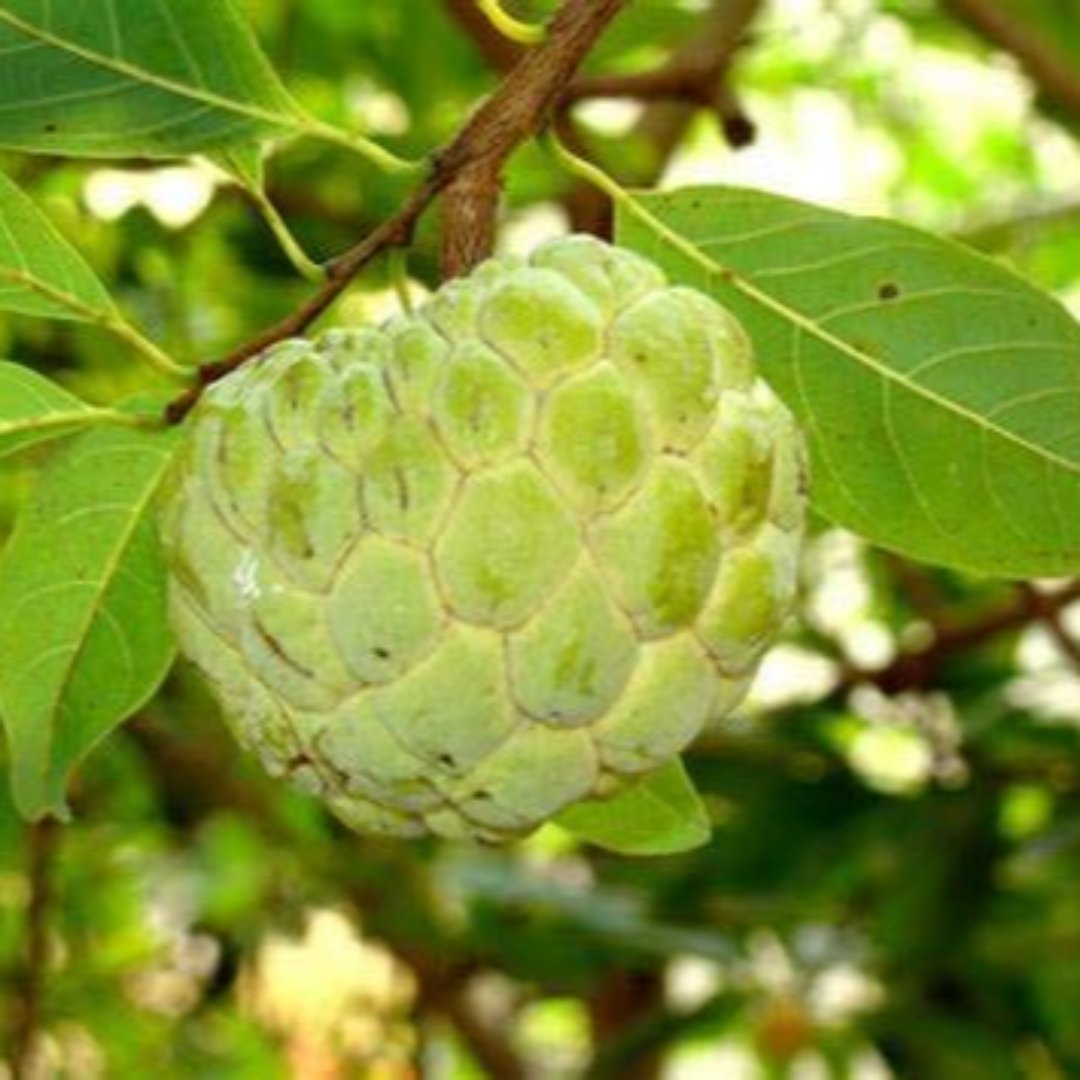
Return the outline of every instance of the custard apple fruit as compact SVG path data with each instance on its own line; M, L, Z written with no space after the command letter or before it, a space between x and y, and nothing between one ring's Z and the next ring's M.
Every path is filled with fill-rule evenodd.
M162 527L170 571L170 611L182 649L209 680L237 737L270 770L322 798L343 821L363 832L503 839L529 831L572 803L607 796L669 762L711 721L733 709L792 604L804 512L802 443L788 412L755 375L748 339L732 316L704 294L668 283L650 261L590 238L575 235L540 246L528 259L498 258L438 290L421 310L372 329L330 331L315 341L288 340L209 388L195 411L164 501Z

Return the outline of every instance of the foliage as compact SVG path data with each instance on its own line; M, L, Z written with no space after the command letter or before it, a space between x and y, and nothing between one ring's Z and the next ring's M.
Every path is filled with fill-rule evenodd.
M1055 1077L1079 1073L1076 873L1080 832L1080 586L1080 334L1069 308L1080 295L1075 193L1080 174L1080 71L1067 6L1047 0L638 1L350 4L327 0L0 2L0 536L0 703L13 796L0 810L0 1007L16 1075L323 1075L327 1069L373 1074L653 1076L663 1065L784 1075L814 1059L836 1076ZM751 333L763 374L801 419L811 445L816 526L806 554L801 616L769 661L744 713L702 736L679 771L606 815L576 814L506 849L347 834L308 799L265 778L230 742L194 672L173 660L154 519L156 490L198 391L286 333L376 321L483 254L501 177L500 245L520 250L552 230L608 233L729 306ZM272 997L276 962L310 970L320 1009ZM707 812L713 837L682 853L634 860L593 847L686 848L703 840ZM552 112L558 140L535 141ZM520 58L546 48L547 68Z

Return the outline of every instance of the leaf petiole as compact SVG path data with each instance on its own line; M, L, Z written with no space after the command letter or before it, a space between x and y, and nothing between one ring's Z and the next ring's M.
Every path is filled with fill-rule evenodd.
M508 39L527 46L531 46L541 43L545 38L546 34L543 27L523 22L510 15L502 6L499 0L476 0L477 6L499 32Z
M342 147L358 154L374 166L389 174L416 174L426 166L426 160L411 160L400 157L372 140L360 134L346 131L335 126L313 118L306 118L301 121L300 132L328 143Z
M91 407L82 409L53 413L41 416L23 417L11 420L0 420L0 436L5 436L52 429L57 427L111 425L139 428L163 427L162 421L155 417L135 414L116 409Z
M185 382L193 382L196 377L195 369L177 362L118 313L101 323L105 328L132 347L139 354L159 373L171 379L179 379Z
M193 380L195 373L193 369L178 363L146 337L124 318L118 310L105 311L85 303L69 293L54 287L41 279L26 272L6 267L0 270L0 278L16 283L43 296L69 311L83 321L101 326L123 340L138 352L162 375L174 379Z
M248 193L292 266L306 280L317 285L325 281L327 273L323 267L308 256L271 200L261 188L247 188Z

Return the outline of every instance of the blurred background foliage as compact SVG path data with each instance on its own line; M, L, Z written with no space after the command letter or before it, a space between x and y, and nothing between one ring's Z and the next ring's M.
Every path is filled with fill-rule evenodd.
M633 861L602 855L546 831L510 849L377 842L344 833L309 800L271 785L231 744L204 692L181 666L154 702L95 754L77 778L74 825L26 827L0 794L0 1007L7 1074L37 1077L527 1077L1060 1079L1080 1076L1080 591L1074 582L1007 583L975 580L903 562L819 523L806 556L803 617L769 657L747 708L698 744L689 762L717 826L711 845L682 857ZM739 183L767 188L855 211L890 214L978 246L1080 308L1080 8L1072 0L636 0L592 55L563 122L567 138L628 184ZM0 164L28 188L154 338L187 359L209 359L250 336L309 294L242 193L204 163L78 162L6 154ZM263 45L295 94L316 115L363 131L406 155L421 156L448 137L518 53L489 29L470 0L242 0ZM342 250L392 212L406 185L335 149L304 142L275 148L268 191L308 249L320 259ZM145 373L94 328L7 318L0 322L0 351L99 401L148 389ZM605 232L608 207L527 148L508 173L502 242L513 249L572 227ZM329 321L358 324L396 309L386 267L374 266L337 307ZM426 223L408 260L413 293L436 284L435 224ZM1 477L0 529L30 481L9 464ZM522 18L543 19L555 0L507 4Z

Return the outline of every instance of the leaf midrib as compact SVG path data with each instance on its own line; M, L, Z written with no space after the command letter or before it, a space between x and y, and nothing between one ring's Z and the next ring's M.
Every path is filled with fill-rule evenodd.
M35 273L25 270L16 269L7 265L0 265L0 280L9 282L35 294L89 321L107 319L112 313L108 307L97 308L63 289L51 285Z
M81 408L20 417L8 420L0 419L0 438L37 430L43 430L68 424L79 424L93 421L98 412L91 407ZM5 452L0 447L0 457Z
M1009 442L1041 461L1056 464L1068 472L1080 476L1080 463L1064 458L1050 450L1028 441L1015 432L994 424L955 401L941 396L929 388L908 379L904 375L823 328L810 317L769 294L740 272L719 262L644 207L638 200L631 197L626 208L660 237L678 249L682 254L744 295L823 343L890 381L910 391L933 405Z
M129 549L147 508L158 488L171 457L170 453L163 453L157 470L148 477L143 496L131 504L129 523L120 533L109 558L103 566L99 581L95 582L94 599L88 607L88 612L78 631L73 648L58 680L48 713L53 718L63 706L78 663L84 652L90 633L97 618L106 608L105 600L117 575L118 568ZM48 765L56 734L56 723L51 723L48 728L44 759L45 767L41 779L47 783L49 771Z
M272 111L255 105L224 97L203 87L177 81L157 74L123 60L105 55L36 26L0 7L0 23L5 23L28 36L54 48L69 52L88 63L138 82L142 82L181 97L279 127L296 128L304 126L302 113L292 114Z

